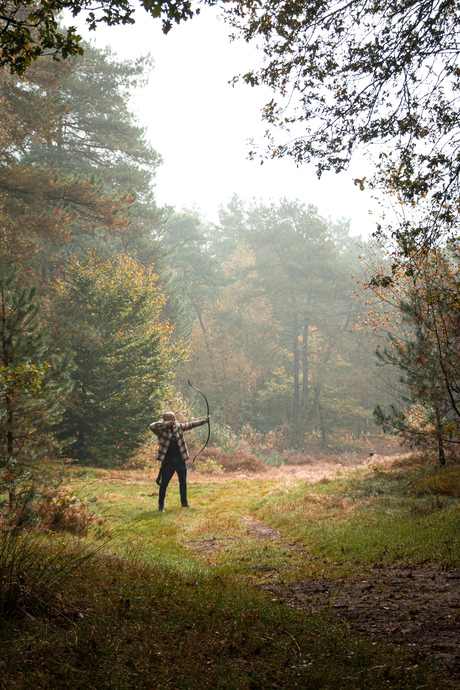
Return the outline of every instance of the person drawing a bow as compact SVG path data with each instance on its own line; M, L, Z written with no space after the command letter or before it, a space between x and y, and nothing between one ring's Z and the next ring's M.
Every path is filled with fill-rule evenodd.
M208 413L204 419L191 422L180 423L176 421L174 413L170 411L164 412L162 421L151 423L148 428L159 438L159 446L156 459L162 463L158 477L156 481L159 486L159 501L158 508L160 512L164 512L164 504L167 486L176 471L179 481L180 497L182 508L188 508L187 493L187 467L186 463L190 456L184 436L184 432L205 424L210 424L209 406ZM194 457L193 462L207 444L210 433L204 446Z

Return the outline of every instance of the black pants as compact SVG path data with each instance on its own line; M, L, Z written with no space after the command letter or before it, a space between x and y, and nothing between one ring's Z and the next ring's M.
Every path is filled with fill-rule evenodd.
M165 495L168 485L175 472L177 472L179 483L181 506L187 506L187 486L186 482L187 470L186 462L181 458L172 459L164 460L161 469L161 479L159 493L159 507L161 510L164 506Z

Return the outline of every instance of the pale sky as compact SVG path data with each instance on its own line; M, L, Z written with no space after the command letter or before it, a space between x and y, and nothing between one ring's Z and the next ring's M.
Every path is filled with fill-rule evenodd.
M260 110L272 96L270 91L239 84L234 87L228 83L236 74L246 71L261 59L256 50L241 41L231 43L228 38L229 28L217 18L216 10L204 9L202 15L173 28L166 37L161 33L161 22L139 10L135 26L106 27L101 25L94 33L84 30L82 21L77 22L80 33L98 47L109 45L120 59L133 59L150 52L155 63L148 85L133 98L133 108L153 147L161 154L164 161L157 174L156 197L158 205L169 204L178 209L196 206L207 220L217 220L218 207L227 202L235 192L244 199L255 197L267 201L285 197L316 205L321 215L334 219L350 217L352 233L367 236L373 231L379 215L377 205L369 193L360 191L353 183L354 178L370 174L371 170L363 157L356 161L350 171L337 175L330 172L317 181L312 164L298 168L289 160L275 160L263 163L247 160L250 137L262 143L266 124L261 121ZM76 23L71 19L64 23Z

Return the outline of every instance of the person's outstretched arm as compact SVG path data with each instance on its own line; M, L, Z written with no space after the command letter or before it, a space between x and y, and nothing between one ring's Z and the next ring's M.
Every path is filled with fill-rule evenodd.
M179 424L180 428L184 431L192 429L200 426L210 422L210 416L208 416L202 420L198 420L190 422L181 423Z

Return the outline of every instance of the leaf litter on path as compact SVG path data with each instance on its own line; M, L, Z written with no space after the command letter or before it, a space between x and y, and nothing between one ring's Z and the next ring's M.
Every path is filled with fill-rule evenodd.
M308 609L345 622L355 631L376 641L382 639L395 645L403 644L413 651L416 659L422 660L431 656L446 666L450 673L460 680L460 569L445 570L412 566L402 568L386 567L368 568L369 577L349 579L315 578L292 582L259 584L259 589L298 609Z

